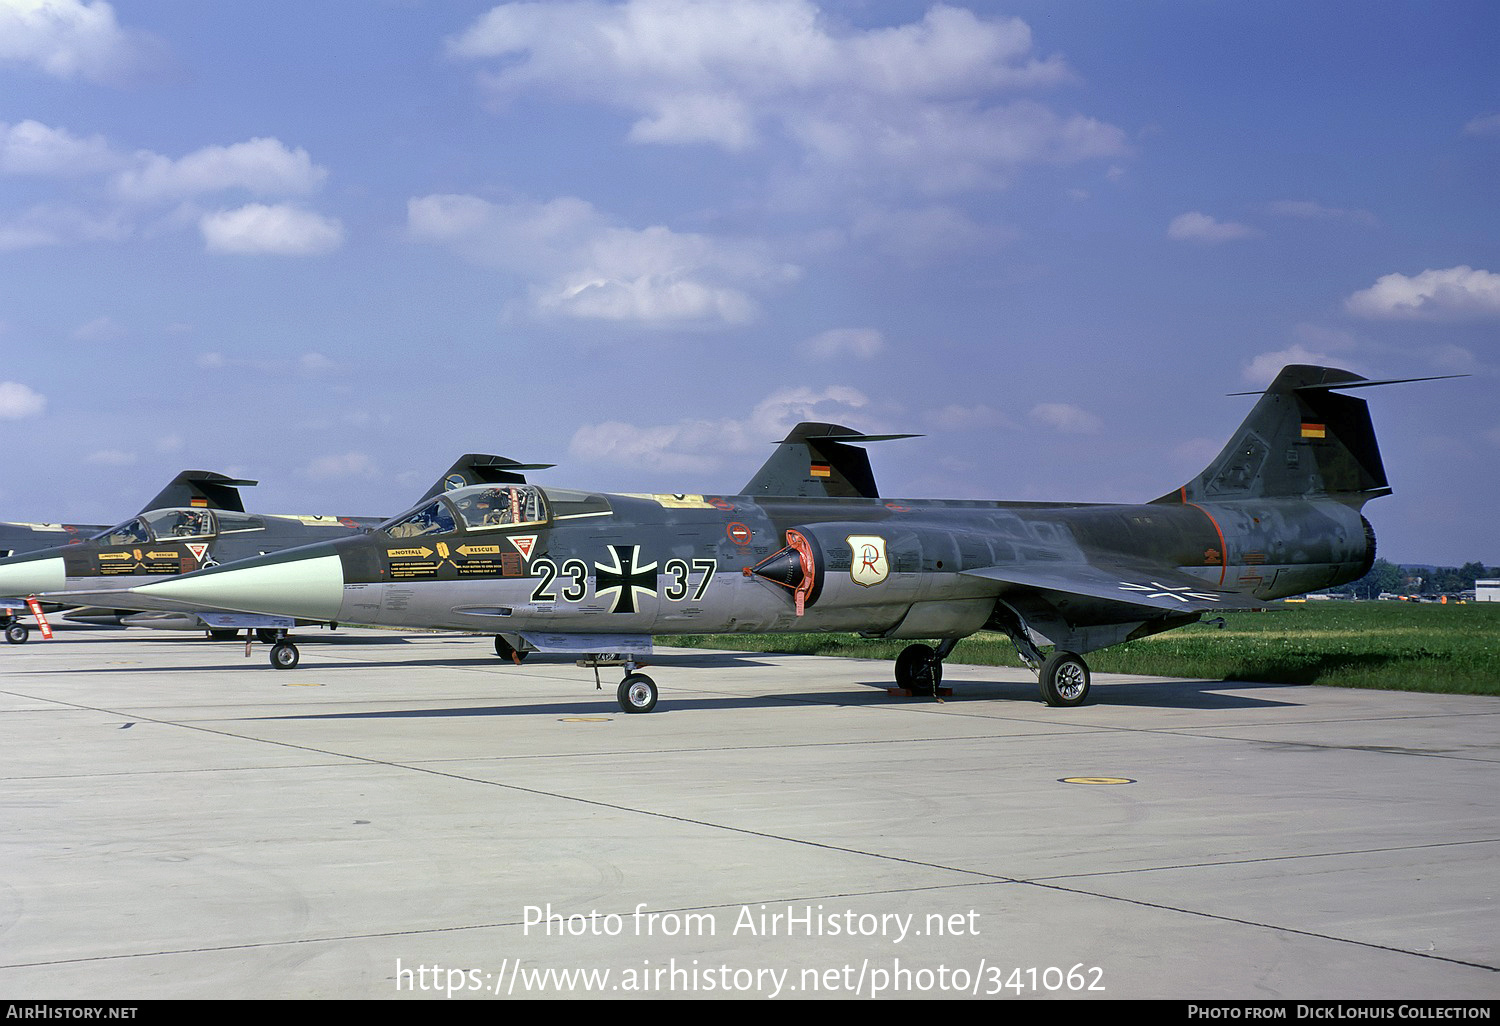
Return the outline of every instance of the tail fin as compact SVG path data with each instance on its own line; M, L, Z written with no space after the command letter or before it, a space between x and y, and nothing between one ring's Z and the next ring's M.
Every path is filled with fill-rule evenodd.
M516 483L525 483L524 471L550 469L554 464L524 464L498 455L469 453L462 456L431 486L418 502L432 498L442 492L475 484Z
M1303 365L1285 366L1252 409L1232 440L1202 474L1177 490L1153 501L1160 503L1178 503L1248 498L1328 495L1359 504L1390 492L1366 402L1333 391L1396 382L1373 381L1340 369Z
M238 488L258 484L252 480L233 479L219 473L203 471L183 471L139 511L143 513L157 509L195 506L244 512L244 506Z
M918 437L907 434L866 435L839 425L803 421L792 429L769 459L739 493L745 495L819 497L853 497L878 498L879 494L866 451L855 443Z

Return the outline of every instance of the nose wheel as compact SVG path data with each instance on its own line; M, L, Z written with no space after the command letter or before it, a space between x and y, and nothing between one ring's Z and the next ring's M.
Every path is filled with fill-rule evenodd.
M658 690L652 678L642 673L630 673L622 680L617 690L617 699L622 710L627 713L644 713L652 711L656 706L658 698Z
M300 654L295 644L289 640L284 638L279 640L271 647L269 655L270 666L277 669L286 670L296 668L300 659Z

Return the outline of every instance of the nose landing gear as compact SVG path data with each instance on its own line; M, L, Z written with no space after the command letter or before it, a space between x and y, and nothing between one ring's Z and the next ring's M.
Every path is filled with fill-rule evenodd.
M652 679L647 675L630 671L617 688L617 699L622 710L627 713L644 713L652 711L656 705L658 697L657 687Z

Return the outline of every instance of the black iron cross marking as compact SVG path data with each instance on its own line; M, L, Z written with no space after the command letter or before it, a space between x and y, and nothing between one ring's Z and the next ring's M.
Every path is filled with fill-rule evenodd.
M596 575L595 594L599 598L610 592L615 592L610 613L633 613L637 611L636 594L655 596L657 592L658 571L656 562L643 566L636 566L640 546L629 545L609 545L614 563L609 566L595 562Z

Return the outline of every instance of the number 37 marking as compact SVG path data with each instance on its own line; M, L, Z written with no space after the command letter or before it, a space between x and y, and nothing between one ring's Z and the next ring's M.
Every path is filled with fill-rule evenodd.
M687 561L675 558L665 563L664 572L676 579L665 591L664 596L671 601L681 601L687 596L691 571L701 572L702 577L692 596L693 601L700 601L706 593L716 568L716 561L711 559L694 559L690 571Z

